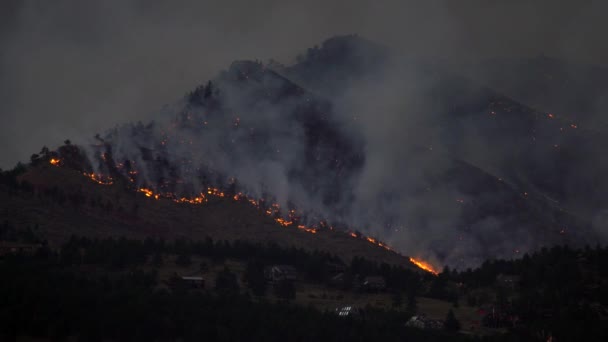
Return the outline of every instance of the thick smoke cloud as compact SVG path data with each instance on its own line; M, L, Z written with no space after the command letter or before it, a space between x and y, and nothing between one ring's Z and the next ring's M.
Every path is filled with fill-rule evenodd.
M0 134L2 150L1 166L6 168L26 159L44 144L55 145L67 138L77 139L91 134L103 127L135 119L146 119L163 105L173 101L235 59L272 58L286 62L304 47L311 46L335 34L359 33L375 41L382 42L405 54L423 56L452 64L492 57L536 56L540 53L601 64L608 60L608 50L603 42L606 23L601 16L607 4L601 1L581 1L557 4L553 1L316 1L154 1L33 1L7 0L0 3L0 110L3 122Z

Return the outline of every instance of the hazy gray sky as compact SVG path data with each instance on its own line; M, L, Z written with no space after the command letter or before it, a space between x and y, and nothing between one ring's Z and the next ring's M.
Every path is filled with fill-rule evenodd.
M125 0L109 1L61 0L48 1L2 0L0 7L0 167L9 168L19 160L26 160L43 145L54 147L67 138L78 140L121 122L146 118L229 65L233 59L276 59L289 63L297 53L335 34L355 33L383 43L403 53L458 62L494 57L531 57L539 54L608 65L608 47L603 39L608 29L604 16L607 6L605 1L504 0L335 1L323 0L295 1L279 0L165 1Z

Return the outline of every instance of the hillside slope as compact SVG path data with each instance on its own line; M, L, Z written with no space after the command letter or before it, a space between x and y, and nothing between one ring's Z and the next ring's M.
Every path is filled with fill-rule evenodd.
M285 247L292 247L331 252L347 262L356 255L376 261L415 267L406 257L372 244L363 238L355 238L343 232L320 230L314 234L292 227L283 227L250 203L226 198L210 197L207 203L201 204L177 203L171 200L162 198L157 200L127 189L119 183L104 186L95 183L77 171L44 163L30 168L19 177L20 181L31 185L31 189L17 191L4 186L0 186L0 203L3 209L0 213L0 220L18 229L35 228L34 233L41 238L48 239L51 244L61 243L73 234L92 237L122 236L140 239L151 237L174 239L202 240L209 237L215 240L242 240L265 243L273 242Z

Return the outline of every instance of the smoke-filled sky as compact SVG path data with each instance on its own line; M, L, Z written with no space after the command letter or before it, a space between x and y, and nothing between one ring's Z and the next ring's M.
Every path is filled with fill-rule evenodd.
M402 53L454 64L492 58L534 57L540 54L608 66L608 47L603 40L608 24L603 18L607 8L605 1L563 1L488 0L438 1L331 1L327 0L293 1L280 0L162 1L125 0L109 1L62 0L48 1L3 0L0 5L0 110L2 121L0 128L0 167L8 168L46 145L53 148L66 138L77 140L125 121L150 118L165 104L172 102L237 59L276 59L287 64L300 52L335 34L357 33Z

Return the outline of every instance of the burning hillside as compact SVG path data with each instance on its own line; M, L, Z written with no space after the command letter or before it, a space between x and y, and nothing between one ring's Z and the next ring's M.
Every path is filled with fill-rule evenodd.
M225 199L249 205L271 218L281 227L288 228L294 228L312 234L317 234L318 231L333 232L334 228L323 221L311 226L303 224L297 210L293 209L289 210L284 218L281 211L280 205L276 203L266 204L264 199L253 199L240 192L229 197L225 191L218 188L209 187L194 197L180 197L173 193L157 193L151 189L143 188L137 188L136 191L145 195L145 197L156 200L168 200L178 204L204 205L208 203L210 199ZM368 242L370 244L384 249L393 252L393 249L386 244L374 238L365 236L354 232L345 233L336 231L335 234L344 234L353 238ZM93 182L99 185L114 185L114 180L110 177L99 174L82 172L82 174ZM408 260L421 269L436 275L438 273L430 263L411 258ZM49 163L54 166L61 166L61 159L57 158L50 158ZM130 183L135 181L129 178ZM404 262L408 259L404 258Z
M360 238L362 234L379 237L388 243L367 236L361 239L378 246L432 258L436 263L465 267L479 262L489 256L512 257L547 244L579 241L593 237L587 232L588 224L554 201L556 186L553 180L538 181L539 175L528 173L526 165L533 162L533 156L544 152L561 163L565 152L580 139L582 130L574 122L563 122L551 115L540 116L532 110L457 78L420 71L400 70L415 80L432 74L426 86L417 87L412 97L438 102L431 107L384 107L395 100L386 94L383 83L369 85L370 79L385 79L397 89L404 88L397 76L387 76L389 66L385 52L366 54L361 52L377 48L366 43L353 49L361 41L351 36L332 40L293 67L270 68L258 62L244 61L234 63L217 77L192 91L162 121L122 125L99 136L85 148L87 162L74 162L73 158L60 153L51 160L52 165L65 165L78 170L99 185L120 184L156 200L165 199L178 203L205 204L213 197L248 204L263 212L280 226L314 234L324 231L342 231ZM372 111L397 115L388 131L377 127L382 121L367 117ZM324 73L327 63L337 63L348 58L339 74L353 77L333 79ZM501 152L508 146L519 146L526 157L522 159ZM314 94L289 79L306 79ZM479 142L489 148L479 153L468 148ZM410 111L430 112L422 118L408 116ZM416 121L416 126L398 116L405 110L404 118ZM305 78L305 69L318 76ZM530 149L530 141L538 141Z

